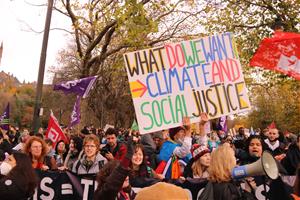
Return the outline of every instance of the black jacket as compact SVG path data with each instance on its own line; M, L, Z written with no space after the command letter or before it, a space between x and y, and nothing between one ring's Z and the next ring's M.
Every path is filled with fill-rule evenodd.
M288 173L288 175L295 175L297 167L300 162L300 152L299 148L296 143L294 143L290 145L288 150L286 154L286 156L281 162L281 163Z
M267 149L274 157L281 154L285 153L285 145L281 142L279 140L279 147L277 147L277 148L273 150L269 147L267 143L265 142L266 147L266 151Z
M3 200L25 200L29 198L29 195L18 185L16 180L11 179L5 176L2 176L0 179L0 199Z
M187 164L184 169L183 175L186 179L188 177L193 178L192 164L194 163L194 158L191 158L189 162Z
M238 182L230 181L231 182L213 183L213 188L214 200L252 200L256 199L252 194L242 190L240 187Z
M139 171L135 171L135 173L130 173L129 178L130 184L133 188L134 187L142 188L150 186L158 182L160 182L160 180L156 178L154 178L152 172L152 168L149 167L144 164L143 163L140 167Z
M0 149L1 149L5 152L9 153L10 154L12 150L12 145L7 141L9 140L3 139L3 141L0 145Z

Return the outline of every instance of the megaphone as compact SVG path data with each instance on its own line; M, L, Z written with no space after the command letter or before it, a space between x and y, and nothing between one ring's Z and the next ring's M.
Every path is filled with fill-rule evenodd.
M264 151L260 159L253 163L241 166L235 167L232 171L232 175L233 179L240 179L245 177L256 176L266 175L268 177L273 180L278 178L279 172L278 167L276 161L273 157L268 151Z

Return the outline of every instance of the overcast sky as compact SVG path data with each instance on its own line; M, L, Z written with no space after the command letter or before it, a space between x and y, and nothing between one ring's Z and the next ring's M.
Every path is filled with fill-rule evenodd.
M44 29L46 14L46 6L33 6L25 2L29 2L39 4L45 3L45 0L0 0L0 42L3 41L4 49L0 66L0 71L10 72L22 82L24 80L27 82L37 81L39 62L43 36L43 33L37 33L30 31L26 24L30 25L31 28L39 32ZM50 83L52 79L51 75L46 71L50 66L55 65L55 62L58 51L66 45L67 40L70 36L64 31L52 30L49 35L45 75L44 79L44 83ZM69 29L70 25L69 19L56 12L53 12L51 24L51 28L57 27Z

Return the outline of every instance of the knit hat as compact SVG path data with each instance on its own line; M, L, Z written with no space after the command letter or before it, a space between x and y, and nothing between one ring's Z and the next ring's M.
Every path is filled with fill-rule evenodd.
M209 147L208 149L206 146L197 144L195 145L193 145L192 152L193 157L195 161L199 159L202 156L207 153L210 153Z
M153 133L152 132L153 138L158 138L162 140L164 139L163 136L162 131L158 131Z
M170 128L169 131L169 135L172 140L174 140L174 136L181 130L185 130L184 127L180 126L178 127Z
M148 187L142 188L137 194L135 198L135 200L155 200L159 199L166 200L171 200L176 199L185 200L192 199L191 194L188 190L182 188L168 183L160 182Z

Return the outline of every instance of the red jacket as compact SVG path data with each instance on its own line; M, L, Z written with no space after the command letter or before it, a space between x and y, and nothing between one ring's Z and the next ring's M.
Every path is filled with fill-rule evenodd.
M115 159L116 160L122 160L125 156L127 152L127 147L124 143L118 142L117 141L117 145L112 151L109 145L107 144L101 149L106 149L110 151L108 152L111 152Z

